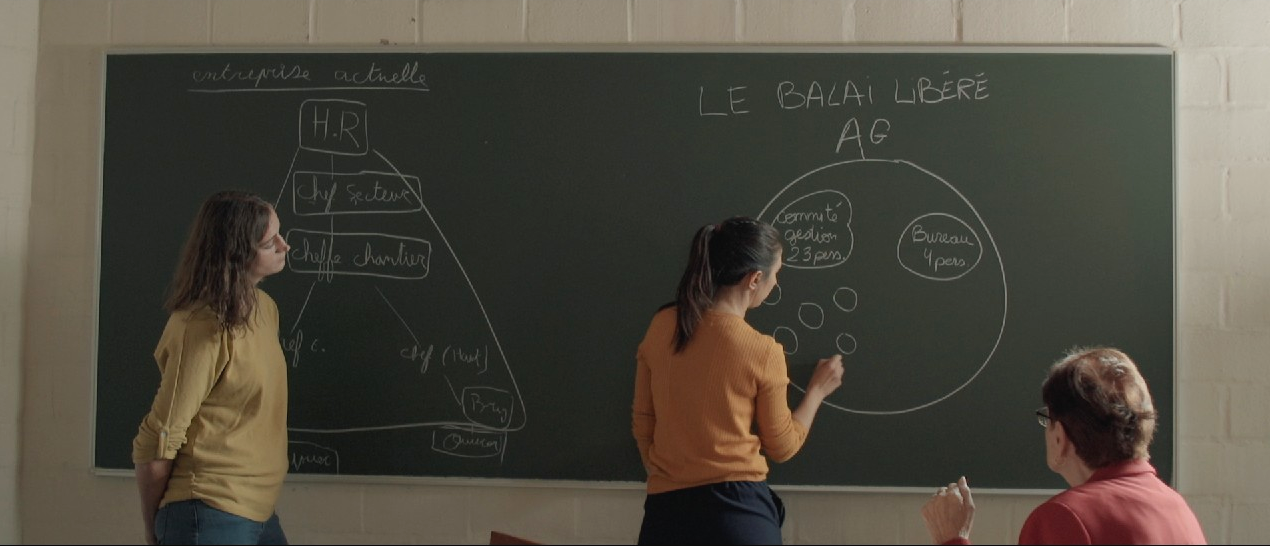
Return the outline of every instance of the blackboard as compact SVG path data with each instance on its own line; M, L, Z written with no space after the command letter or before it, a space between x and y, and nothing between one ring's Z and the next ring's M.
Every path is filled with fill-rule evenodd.
M978 487L1016 490L1064 487L1045 466L1042 433L1033 416L1048 365L1076 344L1122 347L1142 365L1162 417L1152 459L1167 481L1173 474L1174 243L1172 54L1160 48L878 49L720 48L500 51L114 51L106 54L94 450L97 469L130 469L130 443L159 378L151 355L166 317L160 305L186 230L202 198L220 188L254 189L275 203L291 250L287 269L261 284L281 306L282 343L289 357L291 470L296 475L630 483L644 480L629 424L637 345L655 309L672 298L695 229L733 215L756 216L777 226L786 238L785 267L774 295L747 318L786 346L795 404L817 357L845 354L845 386L827 401L801 454L772 468L773 485L924 489L966 474Z

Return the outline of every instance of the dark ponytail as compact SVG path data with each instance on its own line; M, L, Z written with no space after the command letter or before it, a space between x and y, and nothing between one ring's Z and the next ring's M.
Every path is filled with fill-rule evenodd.
M674 339L675 352L681 352L688 344L705 311L712 307L717 289L735 284L754 271L769 273L782 249L779 233L769 225L746 217L734 217L715 225L706 225L699 229L693 239L688 262L678 287L675 300L677 323Z

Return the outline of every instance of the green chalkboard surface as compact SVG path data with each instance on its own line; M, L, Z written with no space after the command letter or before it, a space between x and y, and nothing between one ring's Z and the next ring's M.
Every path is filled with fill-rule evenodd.
M1163 418L1151 453L1165 480L1173 477L1174 241L1172 54L1162 48L870 49L718 48L687 50L274 52L251 51L113 52L106 54L94 452L97 469L130 469L130 442L159 382L152 354L166 318L161 303L189 223L203 197L225 187L255 190L275 202L290 250L287 269L262 284L282 310L281 342L289 359L291 472L362 479L378 477L640 482L644 476L629 428L636 348L655 309L672 298L695 229L733 215L756 216L777 226L787 241L779 288L747 318L786 347L795 404L817 357L845 355L845 385L827 401L801 454L771 471L773 485L925 489L966 474L978 487L1016 490L1064 487L1045 466L1042 433L1033 416L1047 366L1073 345L1119 346L1139 361Z

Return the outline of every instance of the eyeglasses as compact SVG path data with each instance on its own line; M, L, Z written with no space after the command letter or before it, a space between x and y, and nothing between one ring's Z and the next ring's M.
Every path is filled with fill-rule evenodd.
M1048 407L1043 406L1036 411L1035 414L1037 417L1037 422L1044 428L1048 429L1050 423L1050 419Z

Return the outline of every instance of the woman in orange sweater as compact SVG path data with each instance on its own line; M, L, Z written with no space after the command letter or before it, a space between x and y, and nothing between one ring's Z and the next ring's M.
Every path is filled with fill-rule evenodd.
M698 229L675 299L656 313L638 350L632 427L648 477L644 517L639 538L639 544L780 544L784 507L766 483L768 468L764 453L778 463L788 460L802 447L821 401L841 385L843 369L840 355L820 360L798 408L791 412L787 402L788 373L783 348L770 336L759 333L744 320L746 312L762 303L775 285L782 257L782 242L775 228L751 219L738 217Z

